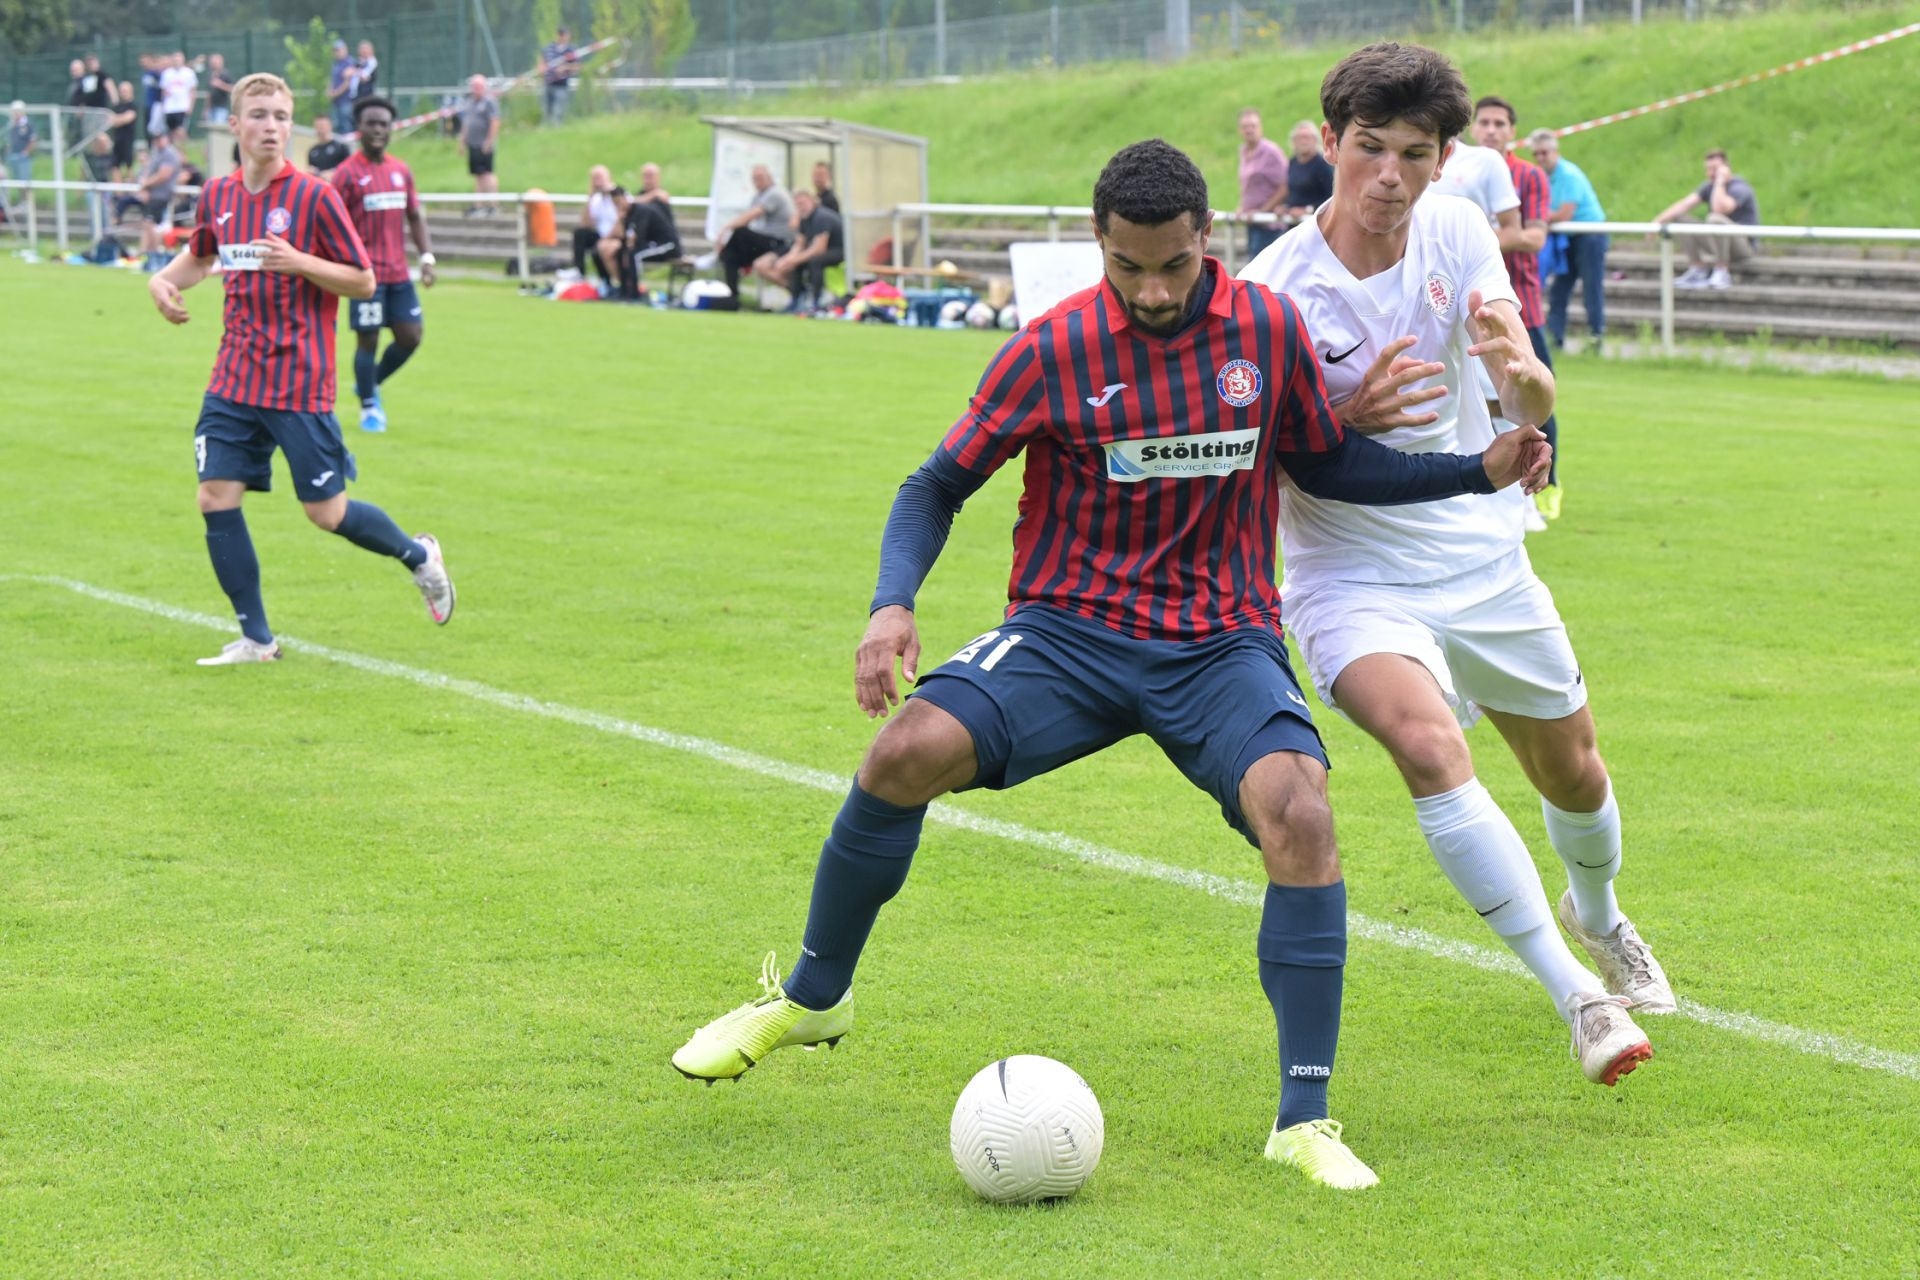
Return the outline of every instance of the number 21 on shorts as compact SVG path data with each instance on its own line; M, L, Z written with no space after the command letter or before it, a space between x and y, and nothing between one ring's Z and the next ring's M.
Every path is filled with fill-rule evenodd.
M984 672L991 671L1014 645L1020 643L1023 637L1016 633L1003 636L1000 630L992 630L978 637L953 656L951 662L972 664L983 649L992 644L993 648L979 664L979 670Z

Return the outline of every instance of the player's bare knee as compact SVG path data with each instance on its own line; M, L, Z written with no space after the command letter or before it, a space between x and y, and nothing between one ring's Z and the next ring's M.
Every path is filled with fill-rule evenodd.
M1463 734L1454 720L1423 716L1411 716L1396 721L1384 730L1381 736L1408 786L1418 795L1438 794L1464 784L1472 775L1472 759Z
M306 515L313 524L324 531L335 532L344 518L346 505L344 501L327 500L322 502L302 504Z
M197 507L203 515L217 511L236 509L241 506L243 488L237 484L226 482L203 482L197 487Z
M1268 878L1277 884L1328 884L1339 878L1339 865L1331 810L1325 788L1326 771L1319 761L1298 753L1279 752L1255 762L1241 783L1239 797L1243 816L1260 847Z
M1545 799L1562 810L1579 813L1596 811L1604 804L1610 787L1609 775L1597 749L1591 748L1561 752L1544 759L1536 759L1533 774L1536 785Z
M976 768L971 736L950 714L917 701L910 701L884 726L867 751L859 771L860 786L870 794L888 802L907 807L928 803L970 780Z

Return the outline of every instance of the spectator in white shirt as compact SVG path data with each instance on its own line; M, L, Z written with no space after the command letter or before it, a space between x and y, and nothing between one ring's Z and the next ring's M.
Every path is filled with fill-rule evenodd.
M176 50L171 56L170 64L161 72L162 101L166 127L171 132L188 127L198 86L198 74L187 64L184 52Z

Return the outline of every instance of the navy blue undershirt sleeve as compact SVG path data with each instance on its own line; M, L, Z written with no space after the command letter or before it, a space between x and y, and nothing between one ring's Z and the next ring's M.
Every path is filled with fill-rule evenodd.
M1366 505L1401 505L1472 493L1486 494L1495 492L1480 455L1402 453L1350 429L1333 449L1322 452L1278 451L1275 457L1300 489L1314 497Z
M906 478L897 493L882 536L879 578L869 613L889 605L902 605L912 610L917 592L944 547L954 518L965 502L989 478L964 468L942 450L936 450L920 468Z

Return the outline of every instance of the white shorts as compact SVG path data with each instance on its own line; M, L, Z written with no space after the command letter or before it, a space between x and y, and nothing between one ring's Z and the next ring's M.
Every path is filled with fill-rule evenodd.
M1482 708L1549 721L1573 714L1588 702L1583 676L1548 588L1535 574L1523 547L1488 564L1446 580L1411 585L1332 581L1284 595L1283 620L1301 648L1311 680L1324 703L1338 711L1332 688L1346 665L1375 652L1411 657L1429 670L1464 728L1477 722Z

